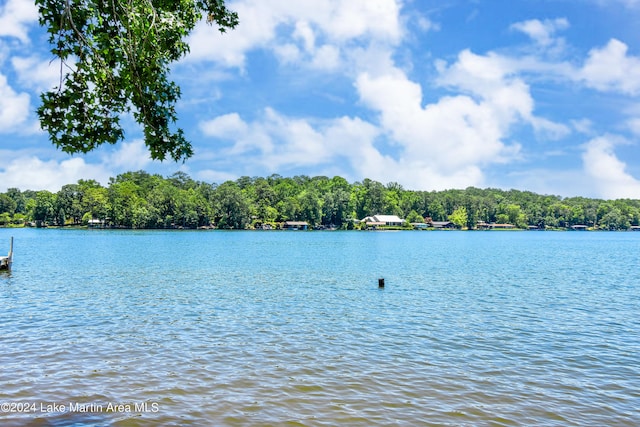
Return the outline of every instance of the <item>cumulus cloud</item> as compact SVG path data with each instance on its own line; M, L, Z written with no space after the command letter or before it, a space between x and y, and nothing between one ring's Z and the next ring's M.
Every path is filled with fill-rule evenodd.
M27 44L29 41L28 34L29 26L38 21L38 10L35 4L32 0L7 0L3 6L0 6L0 36L11 37L17 38L23 43Z
M105 166L112 170L119 171L138 170L143 168L149 164L152 160L148 150L143 140L136 140L131 142L124 142L120 144L117 149L103 156L102 161Z
M250 123L243 121L238 114L234 113L220 116L208 121L201 123L200 128L208 136L232 142L232 146L222 151L222 156L236 156L240 159L248 153L257 150L260 155L259 159L255 160L262 167L271 171L292 166L317 165L325 162L335 155L335 144L325 136L327 131L320 126L316 127L305 119L286 117L267 107L259 119Z
M205 135L220 138L230 138L234 135L245 135L248 128L246 124L237 113L230 113L215 118L211 120L205 121L200 123L200 128Z
M430 19L427 17L423 16L419 16L416 18L417 26L423 31L440 31L441 28L439 23L434 22Z
M114 147L110 146L100 148L97 154L97 160L91 160L86 157L72 157L60 159L60 154L56 152L53 159L50 154L55 149L41 150L39 154L31 154L33 150L4 150L0 154L4 162L0 166L0 192L6 191L7 188L16 187L22 190L48 190L56 193L63 185L75 183L80 179L93 179L106 186L110 178L127 171L142 169L151 163L148 151L141 140L126 142Z
M374 2L367 0L354 0L347 2L335 0L310 0L294 3L283 0L275 0L267 3L256 0L242 0L231 4L232 9L238 12L242 18L238 28L219 37L212 29L204 24L198 26L189 41L192 50L186 61L214 61L226 67L236 67L244 70L247 53L258 48L266 48L277 53L279 58L289 62L304 60L313 67L327 69L335 69L342 45L358 40L376 41L389 44L395 44L401 39L402 31L399 17L400 7L396 0L379 0Z
M401 182L410 185L426 185L421 180L427 179L430 186L440 188L460 185L481 185L483 178L480 165L502 160L513 155L517 148L507 146L502 139L509 124L502 122L495 106L485 101L477 101L465 95L445 97L422 108L422 92L420 86L406 78L402 72L392 75L374 77L364 74L358 79L357 87L363 102L380 113L380 124L393 143L400 147L399 166L408 175Z
M492 107L501 117L501 122L508 125L514 121L516 117L531 118L533 109L533 100L528 85L521 79L513 76L512 63L508 59L490 52L486 55L478 55L466 50L459 54L457 61L448 68L439 62L440 77L438 80L439 84L474 95Z
M352 80L352 92L333 93L331 88L319 85L318 92L358 102L347 115L321 119L301 116L260 105L245 117L233 111L198 123L207 143L196 147L197 157L190 161L211 161L204 169L193 171L198 178L217 182L237 177L237 170L256 175L295 170L310 174L334 169L339 175L399 182L407 187L439 189L486 185L492 165L521 160L524 151L512 136L524 127L532 131L533 139L561 140L574 131L593 135L594 124L578 117L564 125L538 115L533 92L552 80L556 83L578 82L596 90L636 95L640 92L640 58L630 55L626 44L616 40L590 51L581 68L571 65L577 61L561 60L552 53L566 54L560 32L570 27L567 18L520 21L509 27L533 40L524 53L519 45L517 53L460 51L453 61L436 61L435 79L429 79L417 58L408 53L414 40L403 45L407 24L419 32L440 30L439 25L420 15L401 16L401 8L411 4L397 0L307 0L303 2L238 0L228 4L241 15L239 28L219 36L216 29L201 23L189 39L191 54L184 60L182 72L197 62L208 63L199 67L220 81L220 71L254 83L247 74L250 54L260 50L307 76L335 77L336 72ZM101 149L100 163L91 163L84 158L56 161L30 156L9 158L0 175L4 179L21 168L41 169L46 181L75 182L78 170L88 178L113 176L120 171L143 168L151 163L142 140L119 144L115 150ZM570 176L609 177L610 182L636 182L627 172L613 174L613 168L626 166L615 156L614 147L594 140L584 147L584 169ZM23 90L43 91L56 84L59 70L30 55L10 59ZM28 121L29 95L14 90L0 74L0 131L13 131ZM25 23L34 22L32 0L10 0L0 7L0 25L10 17L12 22L0 27L0 33L28 42ZM633 119L627 122L628 129L639 134L640 125ZM558 144L544 149L565 153L572 150ZM41 185L25 171L24 178ZM275 104L287 108L285 101ZM532 143L527 152L536 150Z
M330 144L326 141L322 132L314 128L314 126L306 120L282 116L271 109L267 109L261 126L264 132L271 136L271 140L279 141L277 149L270 150L263 159L264 164L275 170L283 166L293 164L298 166L324 163L334 154Z
M247 124L237 113L231 113L216 117L210 120L204 121L199 124L200 129L205 136L215 138L219 140L232 141L232 147L225 150L225 156L244 155L253 149L257 149L262 154L270 153L273 149L272 138L270 134L264 130L264 126L258 123Z
M598 48L591 50L587 59L584 64L583 68L577 73L580 80L584 81L586 85L601 91L611 91L618 92L629 95L636 95L640 94L640 57L628 56L628 46L624 43L616 39L611 39L607 45L602 48Z
M593 131L593 123L590 119L582 118L584 119L573 120L570 122L572 127L578 132L584 134L591 134Z
M26 93L18 93L8 84L7 79L4 75L0 74L0 132L10 132L19 130L26 122L29 116L30 110L30 96Z
M212 169L202 169L194 174L193 177L204 182L215 183L222 183L226 181L234 180L238 178L238 174L224 171L220 171Z
M529 169L520 169L510 173L504 177L498 182L491 182L490 187L526 189L541 194L558 195L564 197L573 197L577 196L586 197L600 197L602 196L590 186L591 178L585 175L584 170L571 168L559 170L534 167Z
M540 117L531 117L530 122L538 138L542 140L559 140L571 135L571 127Z
M482 171L474 161L461 161L461 167L442 168L437 164L448 156L435 154L439 149L435 143L432 147L433 152L427 155L410 152L397 156L386 154L378 146L384 130L359 118L343 117L330 120L316 121L285 116L271 109L267 109L262 117L252 122L245 122L235 113L217 117L202 124L201 128L210 136L231 141L231 147L219 151L215 162L242 163L256 173L280 173L303 166L309 171L323 171L332 170L344 176L367 177L385 182L395 181L412 188L435 188L440 189L472 185L482 181ZM213 178L230 178L218 170L209 170L206 176ZM470 157L464 148L449 156L451 161L460 156ZM334 168L335 164L345 162L349 165L348 170ZM247 156L253 150L259 150L261 156Z
M355 1L339 5L334 1L308 1L304 6L278 1L266 5L245 0L232 5L244 17L240 29L205 43L202 33L193 37L192 60L214 60L224 65L243 68L246 54L256 48L270 49L283 64L304 63L308 66L325 71L341 69L354 78L354 87L363 106L378 114L379 122L373 123L357 118L339 118L324 121L287 117L267 107L262 118L247 123L236 113L222 115L200 124L202 133L218 140L219 152L241 163L255 163L260 168L275 171L289 167L327 165L339 158L347 161L357 174L387 181L396 181L413 188L446 188L484 184L484 167L519 158L521 146L509 140L512 128L526 123L543 139L560 139L571 133L569 127L535 115L533 98L529 86L518 75L523 66L516 59L491 53L479 56L465 49L451 65L441 61L437 63L439 78L433 83L451 90L455 94L432 100L423 99L423 88L397 67L393 58L395 47L403 35L398 1ZM566 19L529 21L514 25L514 29L525 32L540 44L550 46L556 32L569 27ZM358 128L357 135L347 130Z
M640 136L640 117L637 117L630 119L627 121L627 125L630 131L634 134Z
M552 20L548 19L543 21L536 19L519 22L511 25L511 29L522 32L528 36L538 44L544 47L548 47L557 42L554 36L557 31L567 29L569 26L569 21L565 18L558 18Z
M360 60L362 70L353 84L362 105L377 114L377 120L373 122L354 117L345 117L328 120L317 120L288 117L268 107L256 121L246 122L236 113L222 115L200 124L202 133L220 141L220 157L228 156L230 162L252 163L260 170L277 171L300 166L319 167L345 160L354 174L384 181L397 181L410 188L454 188L472 185L481 186L485 183L485 169L493 164L521 159L521 146L511 140L512 130L527 125L541 138L556 140L565 137L572 131L570 127L536 115L530 88L519 75L518 64L510 58L493 53L478 55L465 49L453 63L438 62L436 84L450 90L453 94L435 99L425 99L424 87L411 79L392 62L390 49L364 48L353 54ZM315 45L315 39L309 35L306 26L299 26L298 30L308 49Z
M640 199L640 181L627 172L627 165L616 156L614 149L617 144L625 143L625 141L615 136L608 135L598 137L591 140L585 144L582 157L584 170L601 197L614 199L621 198L629 198Z
M492 109L464 96L444 98L438 103L422 109L420 87L398 74L395 80L388 76L376 78L364 75L357 82L364 101L379 109L382 116L380 126L355 118L344 117L319 122L284 116L269 108L261 118L253 122L245 122L235 113L217 117L201 124L201 129L209 136L230 141L232 145L219 153L219 159L224 158L230 162L255 162L255 166L264 171L280 171L301 166L324 168L338 161L346 161L357 176L365 176L385 182L396 181L411 188L448 188L480 184L484 181L481 165L514 157L519 147L501 142L501 125L494 119ZM382 142L397 147L397 155L386 153L379 146ZM246 156L253 150L259 150L260 156Z
M106 183L110 175L103 165L94 165L86 163L83 158L73 158L61 161L53 160L44 161L35 156L18 157L10 161L0 169L0 191L4 191L8 188L15 187L25 190L48 190L56 193L63 185L76 182L80 179L94 179L102 183Z
M256 173L268 174L305 167L309 174L331 171L349 177L350 171L336 169L335 164L345 162L354 170L372 178L383 177L379 171L389 173L397 169L398 165L394 160L381 154L374 144L379 131L375 126L358 118L343 117L326 120L312 120L285 116L268 107L259 118L251 122L245 122L235 113L220 116L201 124L201 128L208 136L228 141L232 144L226 148L219 149L215 162L241 163ZM258 151L259 156L247 156L254 151ZM211 176L219 176L219 172L211 172Z
M482 179L481 166L510 159L517 155L520 146L507 143L510 127L522 121L532 121L533 102L527 85L520 80L509 76L510 70L507 62L497 55L480 56L464 50L450 67L441 62L438 66L440 74L439 83L454 90L458 95L446 96L424 106L422 87L411 80L400 70L378 76L362 74L356 84L361 99L367 106L379 112L381 125L395 143L401 145L405 161L413 166L412 170L428 170L446 186L450 177L452 184L467 180L466 185L481 185Z
M509 55L490 52L480 55L464 49L454 62L436 61L437 78L430 83L450 91L450 95L429 99L428 85L411 79L395 63L396 48L403 35L398 2L349 2L348 7L337 8L334 1L310 1L301 6L277 1L267 6L247 0L233 4L245 19L238 30L205 42L202 33L194 36L193 60L212 60L229 67L243 68L246 56L253 49L262 48L272 51L282 63L306 65L323 71L346 70L345 61L349 61L348 75L354 79L354 88L362 106L375 113L377 119L350 117L322 120L289 117L269 108L254 122L246 122L235 112L200 123L202 133L218 140L222 153L240 163L251 163L262 170L277 171L298 166L321 167L339 159L346 160L355 174L385 181L396 181L413 188L447 188L485 185L485 174L490 165L522 159L522 147L511 139L515 130L527 125L538 140L561 140L573 132L592 133L592 121L578 117L563 124L537 115L529 82L550 81L578 81L597 90L637 94L640 88L640 59L629 55L625 43L614 40L604 47L592 50L580 68L550 57L549 50L564 54L565 41L557 34L569 27L569 21L563 18L517 22L509 28L527 35L535 44L533 55ZM570 173L564 187L576 176L589 176L595 169ZM629 120L629 129L636 131L640 125ZM424 24L423 29L431 30L433 26ZM567 152L563 146L556 152Z
M11 62L16 71L22 86L31 88L39 92L50 90L60 85L61 72L58 61L57 65L51 61L43 60L35 56L27 57L12 57Z

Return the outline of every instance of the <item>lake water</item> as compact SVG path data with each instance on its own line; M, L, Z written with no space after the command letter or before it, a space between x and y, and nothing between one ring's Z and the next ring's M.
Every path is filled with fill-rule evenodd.
M0 253L7 253L10 235L15 237L14 271L0 274L0 425L5 426L390 426L640 426L640 232L312 232L141 231L0 229ZM387 286L379 290L378 279L383 277Z

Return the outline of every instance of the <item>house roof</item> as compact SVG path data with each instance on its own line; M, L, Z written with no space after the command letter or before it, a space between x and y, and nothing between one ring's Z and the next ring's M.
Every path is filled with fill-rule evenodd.
M396 215L374 215L373 218L376 222L393 223L402 223L404 220L400 218Z
M436 228L451 228L455 226L452 222L448 221L433 221L429 224L433 227Z

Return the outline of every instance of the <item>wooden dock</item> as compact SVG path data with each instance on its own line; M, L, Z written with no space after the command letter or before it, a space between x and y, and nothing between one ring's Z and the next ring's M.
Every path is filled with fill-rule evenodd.
M0 259L0 270L11 270L13 253L13 237L11 237L10 243L10 247L9 252L7 256L1 256Z

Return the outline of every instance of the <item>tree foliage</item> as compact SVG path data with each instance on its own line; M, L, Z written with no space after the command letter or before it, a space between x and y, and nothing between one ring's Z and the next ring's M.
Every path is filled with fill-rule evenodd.
M26 221L52 225L79 225L96 218L111 227L134 228L191 228L215 226L219 228L240 229L259 227L266 224L274 226L286 220L306 221L312 226L334 226L347 229L353 228L353 220L376 214L396 214L410 223L421 222L426 218L436 221L452 221L460 228L475 229L479 222L494 223L509 223L524 230L529 227L565 229L575 225L607 230L625 230L640 225L640 200L602 200L577 197L570 198L513 190L468 188L464 190L428 191L410 191L394 183L385 185L369 179L349 184L344 178L295 176L243 177L217 185L194 180L182 171L167 177L139 171L124 173L112 179L106 187L93 180L80 180L76 183L64 185L57 193L46 191L22 191L12 188L0 194L0 225L17 224Z
M175 106L180 96L180 87L168 78L170 64L181 58L190 50L185 40L204 14L208 22L217 24L220 31L235 27L238 22L237 14L227 9L223 0L36 0L40 16L40 24L47 28L52 54L60 60L60 83L56 89L42 94L38 113L42 127L49 133L51 141L61 150L71 153L86 153L105 143L113 144L125 138L120 121L121 115L132 112L136 120L143 128L145 141L152 158L162 160L168 155L176 161L190 157L193 151L182 130L174 127L177 117Z
M468 219L468 215L467 210L465 206L462 206L457 208L449 215L448 219L458 228L462 228L467 226Z

